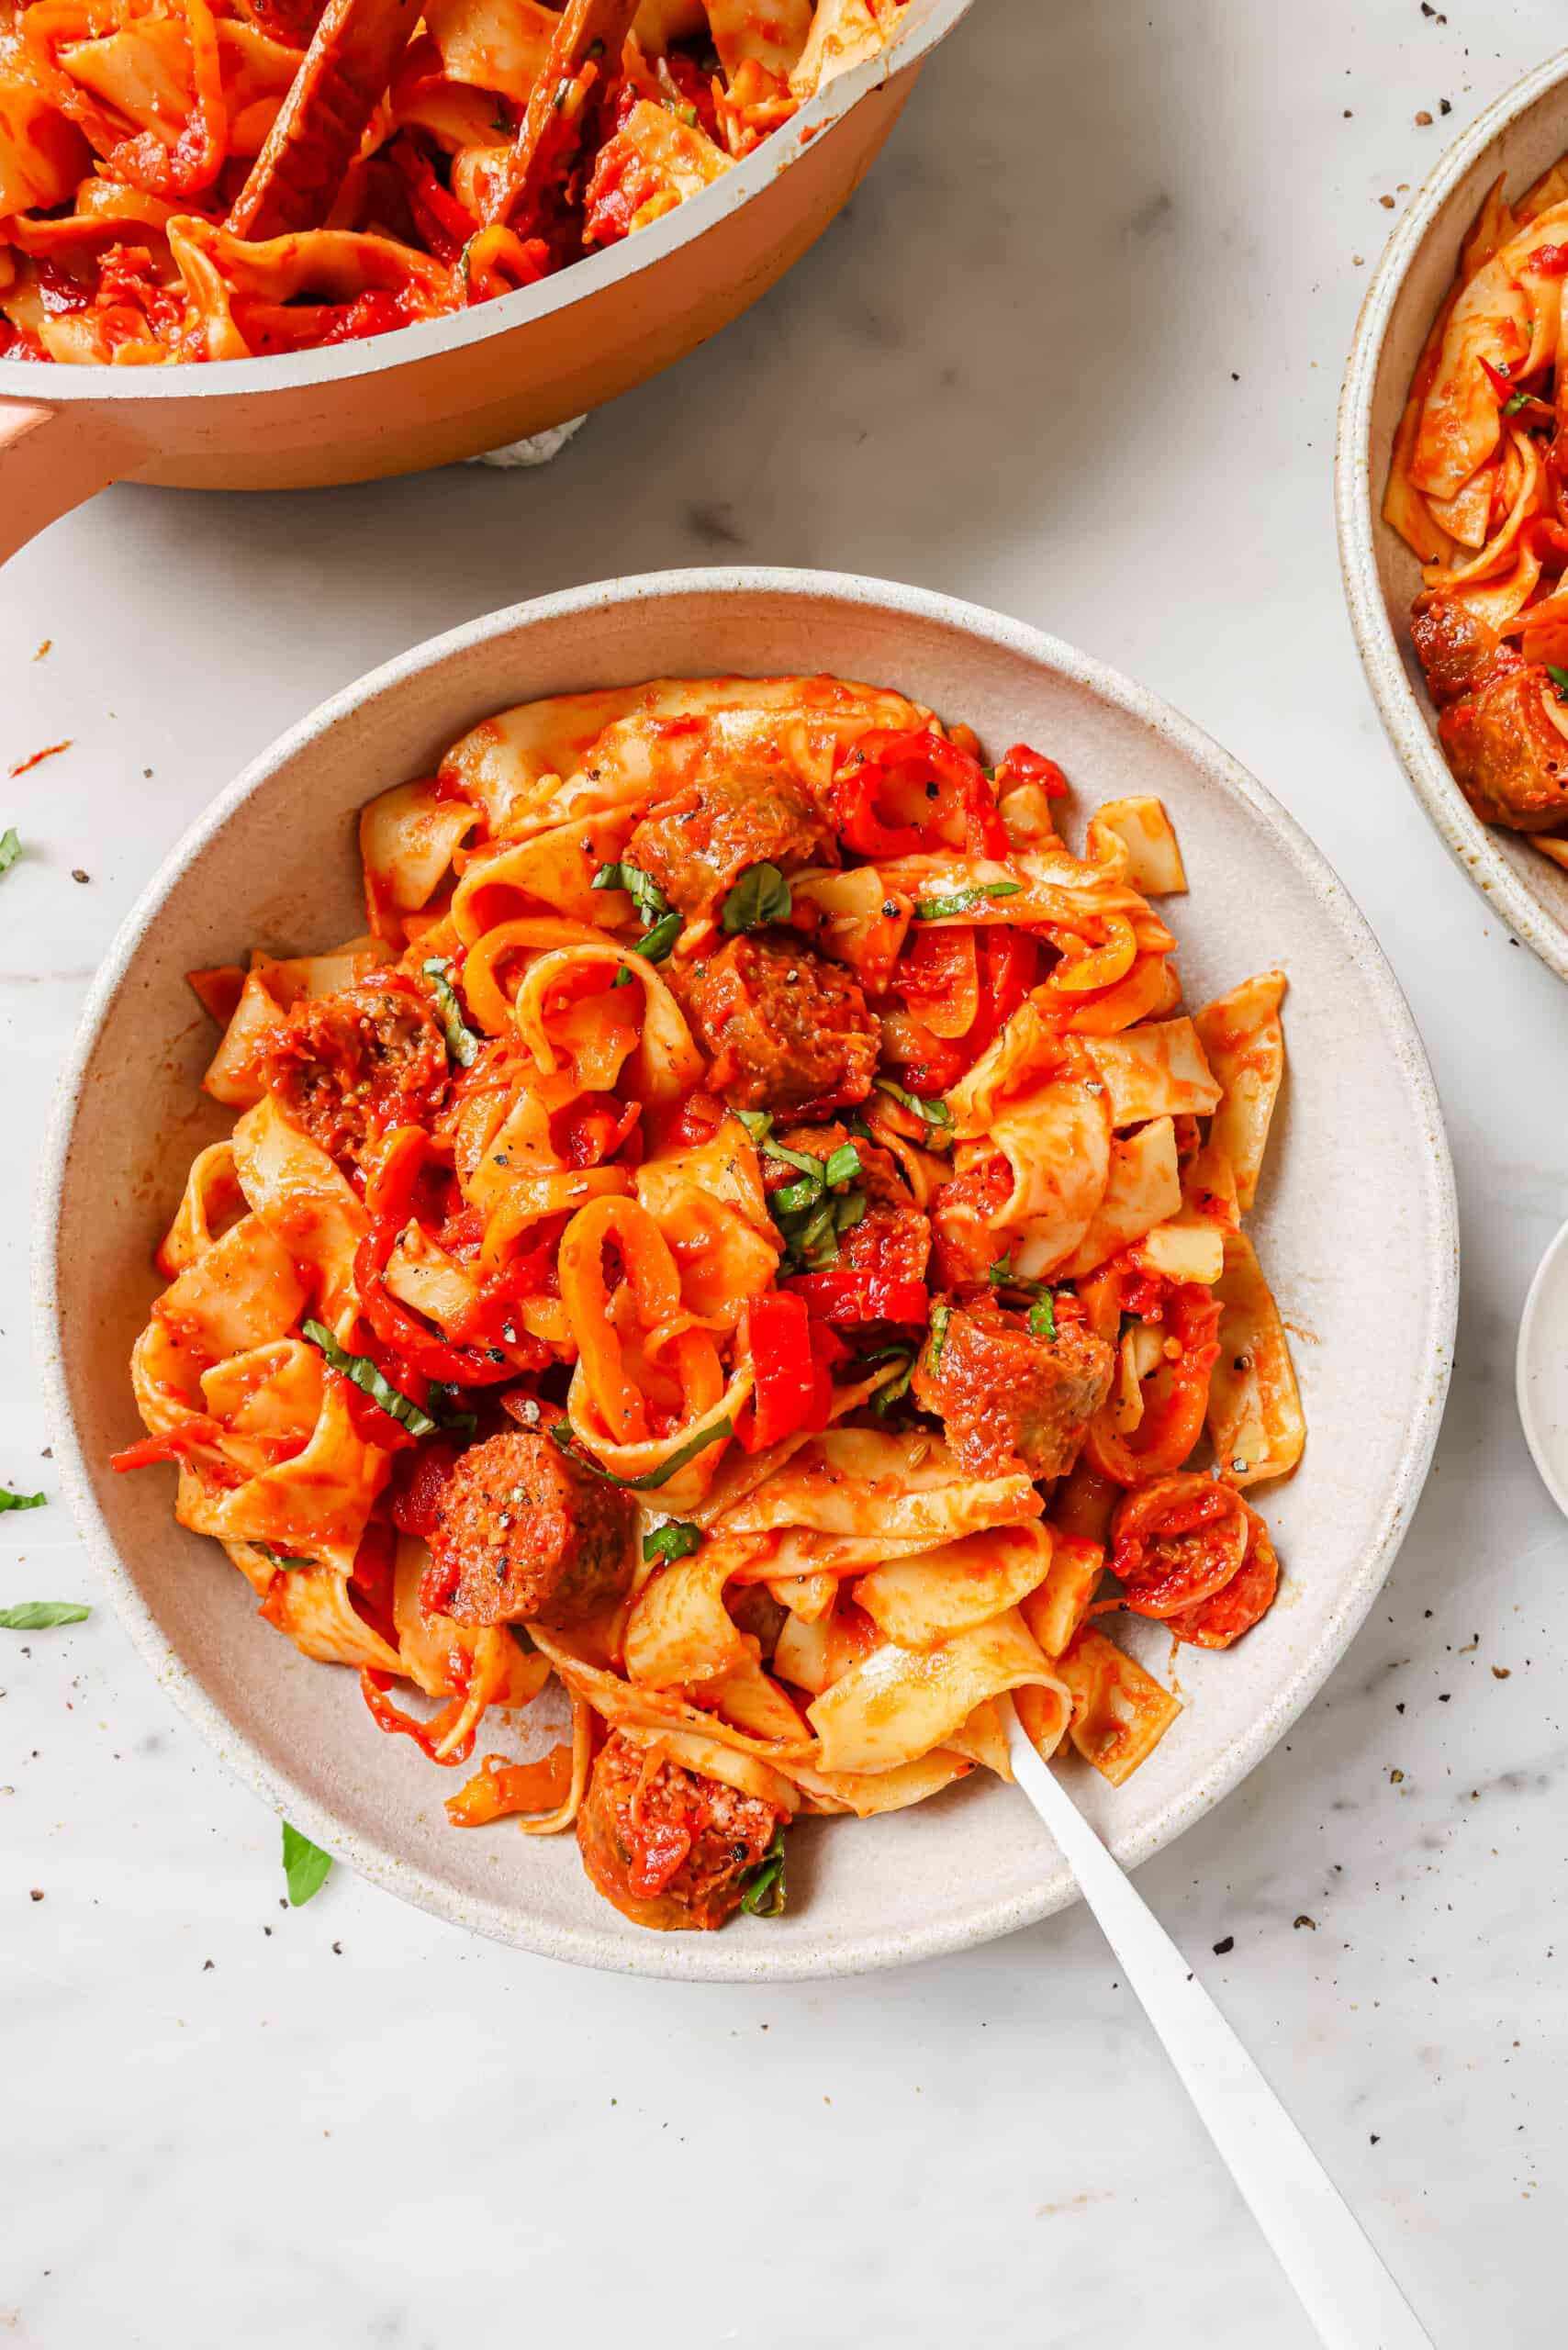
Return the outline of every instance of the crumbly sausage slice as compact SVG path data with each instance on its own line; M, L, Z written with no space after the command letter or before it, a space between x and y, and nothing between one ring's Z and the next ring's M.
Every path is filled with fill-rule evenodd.
M335 1158L356 1156L369 1140L398 1125L426 1122L438 1104L450 1075L446 1045L425 994L412 979L395 972L372 975L330 996L299 1001L267 1036L255 1068L260 1080L277 1096L290 1120Z
M597 1757L576 1830L586 1873L597 1889L633 1923L661 1930L715 1930L738 1908L747 1872L763 1858L780 1818L772 1807L664 1758L650 1768L651 1751L615 1732Z
M632 1577L634 1505L620 1489L575 1468L547 1436L520 1432L496 1435L463 1452L434 1505L430 1540L432 1565L427 1587L432 1606L472 1627L533 1620L560 1628L584 1621L626 1593Z
M688 1014L699 1043L711 1062L711 1083L733 1107L786 1112L818 1102L834 1106L861 1102L870 1093L881 1034L857 983L842 968L823 961L803 944L757 934L737 936L694 971L685 986Z
M787 870L823 859L833 840L831 826L802 784L787 774L743 771L702 777L655 807L633 831L626 859L649 874L673 905L689 918L716 914L729 890L747 868L768 861Z
M1479 686L1499 649L1500 640L1492 627L1450 597L1428 594L1417 599L1411 611L1412 638L1434 701L1440 706Z
M1506 653L1498 655L1477 688L1441 711L1438 733L1452 772L1471 804L1482 820L1526 832L1551 829L1568 817L1568 744L1547 712L1547 699L1555 689L1544 668Z
M911 1382L918 1403L943 1418L949 1441L964 1471L979 1475L1002 1474L1021 1460L1036 1481L1066 1474L1077 1458L1089 1421L1107 1399L1114 1364L1110 1346L1075 1321L1059 1320L1053 1338L1031 1332L1025 1316L1004 1310L990 1299L980 1299L950 1310L935 1366L926 1348Z

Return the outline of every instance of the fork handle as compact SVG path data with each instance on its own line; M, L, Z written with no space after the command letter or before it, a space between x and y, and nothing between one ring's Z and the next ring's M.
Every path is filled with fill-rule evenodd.
M1017 1782L1055 1838L1209 2133L1327 2350L1432 2350L1431 2341L1303 2135L1178 1949L1025 1735L1009 1699L1004 1701L1011 1761Z

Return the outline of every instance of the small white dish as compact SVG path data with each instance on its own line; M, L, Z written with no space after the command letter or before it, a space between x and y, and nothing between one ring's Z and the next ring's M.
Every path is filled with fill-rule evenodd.
M1285 1567L1282 1602L1232 1652L1182 1652L1182 1718L1120 1790L1072 1764L1074 1798L1125 1867L1157 1852L1235 1785L1285 1732L1346 1649L1391 1566L1426 1477L1448 1384L1459 1280L1453 1186L1439 1104L1410 1013L1371 932L1328 866L1279 804L1208 738L1139 688L1032 628L947 597L861 577L757 568L676 572L582 587L469 622L363 678L303 721L217 799L150 883L101 967L84 1013L41 1177L37 1275L39 1355L51 1404L56 1466L106 1589L154 1671L233 1768L315 1841L370 1878L454 1922L544 1954L630 1973L714 1979L780 1979L859 1971L964 1948L1037 1919L1075 1897L1072 1877L1010 1790L973 1780L930 1803L866 1822L807 1822L795 1833L789 1914L707 1934L650 1934L627 1923L591 1890L570 1845L497 1829L455 1832L441 1808L451 1784L402 1740L377 1735L350 1674L308 1661L257 1617L252 1594L214 1545L176 1527L163 1476L115 1477L106 1457L140 1434L126 1364L159 1281L151 1263L194 1148L221 1128L198 1090L212 1038L183 976L263 945L281 952L350 934L363 919L356 810L387 783L421 772L477 720L539 695L666 675L831 672L894 686L974 726L990 744L1028 740L1061 761L1084 805L1136 790L1163 797L1181 839L1193 891L1170 909L1191 1002L1277 963L1287 970L1287 1078L1251 1228L1296 1341L1309 1444L1295 1479L1260 1494ZM1164 1679L1170 1638L1150 1622L1129 1639Z
M1541 1480L1559 1509L1568 1517L1568 1226L1566 1223L1550 1243L1532 1279L1520 1321L1516 1360L1517 1403L1526 1442Z

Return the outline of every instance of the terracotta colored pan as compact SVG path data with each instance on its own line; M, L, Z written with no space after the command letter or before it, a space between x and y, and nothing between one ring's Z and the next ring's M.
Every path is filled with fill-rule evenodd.
M970 0L913 0L903 29L886 53L831 84L783 129L699 196L623 242L532 287L458 314L332 349L251 361L121 370L0 361L0 561L100 488L120 480L209 488L267 489L337 484L415 471L473 455L601 405L685 355L760 297L827 227L865 175L906 101L926 55L966 11Z

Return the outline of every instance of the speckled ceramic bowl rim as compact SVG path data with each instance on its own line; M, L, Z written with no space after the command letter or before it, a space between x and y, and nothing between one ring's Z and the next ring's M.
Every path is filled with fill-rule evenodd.
M1519 938L1560 978L1568 979L1568 927L1544 905L1499 851L1493 832L1472 811L1450 774L1405 666L1378 575L1375 537L1381 523L1382 484L1372 482L1371 434L1372 397L1394 305L1449 195L1493 142L1568 78L1567 50L1558 52L1501 95L1440 158L1390 238L1363 300L1349 355L1338 415L1335 494L1339 558L1354 636L1383 725L1427 814L1468 878L1495 903Z
M1522 1430L1531 1459L1545 1488L1561 1513L1568 1517L1568 1484L1563 1477L1568 1461L1555 1459L1542 1431L1533 1387L1539 1359L1551 1348L1561 1347L1563 1334L1561 1320L1552 1327L1547 1303L1554 1273L1568 1248L1568 1223L1556 1233L1542 1256L1532 1277L1520 1318L1515 1361L1516 1402Z
M1458 1300L1457 1221L1452 1174L1440 1107L1421 1041L1401 990L1367 923L1322 855L1271 796L1204 733L1143 688L1046 633L978 606L936 593L850 575L759 566L666 572L579 587L479 618L401 655L331 698L256 758L184 836L132 907L95 979L61 1086L40 1175L33 1259L36 1333L54 1441L54 1467L108 1597L153 1672L238 1775L348 1866L447 1920L540 1954L617 1972L709 1980L781 1980L863 1972L971 1947L1036 1921L1075 1898L1071 1889L975 1902L964 1916L929 1928L794 1951L781 1962L758 1942L722 1936L648 1936L644 1946L521 1915L504 1903L457 1896L371 1839L347 1830L263 1756L207 1696L167 1643L123 1562L92 1492L57 1348L56 1214L74 1113L99 1028L173 889L189 864L283 764L323 741L354 710L420 671L537 621L693 593L837 602L969 634L1048 669L1130 716L1245 802L1313 885L1323 916L1373 998L1408 1085L1408 1109L1428 1138L1420 1213L1434 1242L1423 1351L1429 1407L1414 1417L1389 1482L1377 1526L1320 1637L1200 1785L1177 1794L1117 1855L1135 1867L1204 1814L1261 1760L1314 1696L1360 1627L1396 1554L1430 1464L1447 1391Z

